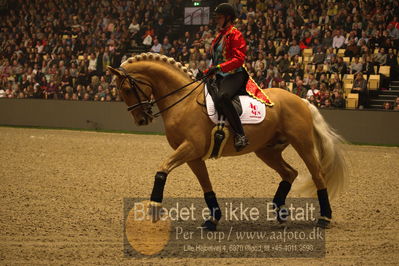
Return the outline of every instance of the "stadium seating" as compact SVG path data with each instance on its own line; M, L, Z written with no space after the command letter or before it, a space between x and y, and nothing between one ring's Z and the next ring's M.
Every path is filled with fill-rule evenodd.
M51 11L46 4L34 20L23 10L36 10L35 1L26 1L23 9L17 1L15 12L6 13L0 23L0 45L5 52L0 56L0 89L5 97L71 99L83 100L85 93L89 93L89 100L121 100L117 94L111 92L112 87L110 74L106 72L106 66L111 65L117 68L122 61L138 53L150 51L156 38L162 46L161 53L174 58L196 73L200 73L210 62L209 46L212 40L207 38L209 32L214 38L216 31L211 13L210 24L196 27L185 26L182 14L187 4L182 1L160 1L158 6L148 4L143 0L137 0L135 5L123 5L117 1L111 17L107 16L108 8L102 0L96 6L96 17L101 18L95 23L90 21L93 2L88 0L79 1L81 15L61 1L58 8L65 14L67 19L61 29L48 24L46 14ZM397 41L393 40L393 45L386 47L387 43L376 43L371 38L367 45L368 51L362 50L354 56L349 56L346 45L353 38L351 33L352 25L339 25L337 18L344 8L347 14L352 14L351 3L344 5L338 2L331 9L323 10L329 0L316 1L311 5L304 4L300 1L290 6L285 6L286 1L268 1L266 5L262 2L241 0L237 2L238 12L237 27L244 35L248 43L246 68L251 76L255 76L255 66L260 53L273 58L266 58L261 78L256 81L262 84L268 74L273 73L276 80L284 79L289 89L294 92L299 79L303 82L309 73L314 73L318 80L323 74L329 80L337 71L340 79L338 87L334 82L327 83L325 88L332 96L337 90L349 97L354 81L353 71L350 65L355 57L359 57L359 62L365 64L365 57L380 57L380 47L384 47L385 51L392 50L399 63ZM378 92L381 86L388 89L390 80L397 77L394 73L399 73L397 65L383 64L381 60L375 63L374 73L363 73L369 90ZM331 42L325 42L324 35L329 31L334 38L337 28L347 38L340 49L333 49L330 56ZM298 55L288 57L289 63L280 64L279 60L286 54L292 43L292 36L286 33L293 33L300 49ZM319 18L311 17L310 11L314 9L321 13L329 13L329 21L318 24ZM151 16L142 16L135 12L135 6L144 5ZM316 56L315 52L320 47L325 56L324 62L313 63ZM334 56L342 57L347 70L333 60ZM293 20L287 13L298 11L302 14ZM364 10L373 10L371 1L364 3ZM55 85L55 93L49 96L50 84ZM148 35L152 37L149 45L144 45L144 40ZM349 106L358 106L350 96L348 100ZM287 46L281 51L280 43L285 39ZM381 1L381 8L387 6L389 1ZM10 28L14 21L19 21L18 27ZM169 43L164 46L163 41L164 37L168 37ZM271 50L266 44L270 40L274 46ZM390 23L389 16L382 19L386 24ZM209 0L212 10L217 3ZM159 18L164 18L164 24L159 26ZM318 104L323 107L324 99L320 98ZM371 21L376 20L376 13L370 16ZM181 55L185 46L188 54ZM301 64L301 69L296 68L296 63ZM321 90L321 81L316 87ZM361 37L359 32L354 41ZM124 11L132 16L124 16ZM132 23L133 17L138 24ZM304 89L310 89L308 83ZM283 32L278 31L282 25ZM269 86L265 82L262 87ZM280 18L282 23L276 23ZM186 38L186 31L190 37ZM323 70L318 69L321 64ZM280 10L283 15L279 17Z

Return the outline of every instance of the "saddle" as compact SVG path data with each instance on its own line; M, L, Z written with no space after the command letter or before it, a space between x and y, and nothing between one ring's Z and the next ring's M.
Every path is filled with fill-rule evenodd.
M249 95L245 92L244 94L243 91L245 91L245 87L244 87L239 90L239 94L235 95L232 100L233 105L239 116L243 115L242 114L242 109L241 102L239 96L242 95ZM215 101L217 94L218 89L216 83L214 79L210 79L212 80L208 80L206 84L206 89L207 89L209 94L211 97L213 102L215 102ZM215 105L216 110L218 109L217 105L216 107ZM207 104L208 106L208 101Z
M214 158L216 159L220 157L230 134L227 128L228 123L218 111L218 107L214 104L218 89L215 82L211 80L207 82L204 89L206 106L209 117L214 124L216 124L211 133L211 143L208 152L202 159L205 160L209 158ZM242 91L232 99L233 106L239 115L242 124L257 124L262 122L266 115L266 107L264 103L248 95L244 86L240 91Z
M234 96L232 100L233 105L239 116L242 124L257 124L261 123L264 119L266 114L266 108L265 104L254 98L248 95L244 87L238 95ZM205 87L205 99L208 115L212 122L216 124L223 122L228 126L228 121L221 120L222 118L218 111L218 107L214 105L214 100L216 96L218 90L215 83L211 81L208 81Z

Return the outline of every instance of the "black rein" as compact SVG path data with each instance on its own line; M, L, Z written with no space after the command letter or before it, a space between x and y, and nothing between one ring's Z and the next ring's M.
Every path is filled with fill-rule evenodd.
M134 105L128 106L127 111L131 111L136 109L140 107L143 107L145 114L150 117L155 118L159 116L162 113L168 110L176 105L181 102L193 93L199 86L205 82L205 79L210 75L206 75L191 82L181 87L166 94L155 100L151 100L142 90L137 83L140 83L150 87L152 89L153 89L152 85L146 82L135 79L133 76L129 75L127 71L121 67L117 69L119 69L124 73L123 78L124 79L120 82L121 86L126 78L129 82L130 86L138 102ZM174 103L160 111L155 114L152 114L152 108L155 104L168 97L193 84L198 81L202 81L187 94ZM142 102L139 93L143 95L147 99Z

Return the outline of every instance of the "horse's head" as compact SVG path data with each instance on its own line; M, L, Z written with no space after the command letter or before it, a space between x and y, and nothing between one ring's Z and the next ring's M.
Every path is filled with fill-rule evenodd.
M114 81L121 97L128 106L128 110L134 117L136 124L141 125L146 125L150 123L154 117L167 110L189 95L183 89L195 82L192 73L184 66L180 63L175 61L175 59L163 55L151 53L145 53L135 56L122 63L120 68L116 68L108 67L108 69L115 77ZM153 115L151 109L156 104L160 111Z
M108 66L108 70L116 76L114 81L118 90L120 96L128 106L128 111L130 111L135 120L135 123L141 126L143 125L147 125L151 122L153 118L151 112L150 104L153 92L152 91L152 85L142 77L139 76L139 74L133 76L133 74L127 72L124 68L120 68L116 69Z

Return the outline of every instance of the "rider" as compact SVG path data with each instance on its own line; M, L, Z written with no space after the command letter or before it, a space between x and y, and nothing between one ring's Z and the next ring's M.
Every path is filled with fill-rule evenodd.
M216 106L220 109L229 122L230 125L235 134L234 143L236 150L239 151L249 144L244 132L239 116L232 103L232 98L238 94L241 89L245 89L245 85L248 80L248 75L243 66L246 55L246 42L241 32L233 26L236 15L233 6L227 3L222 3L216 7L215 11L216 15L216 21L219 32L215 39L213 40L210 51L212 56L212 66L203 73L216 76L216 83L218 88L218 92L215 101Z

